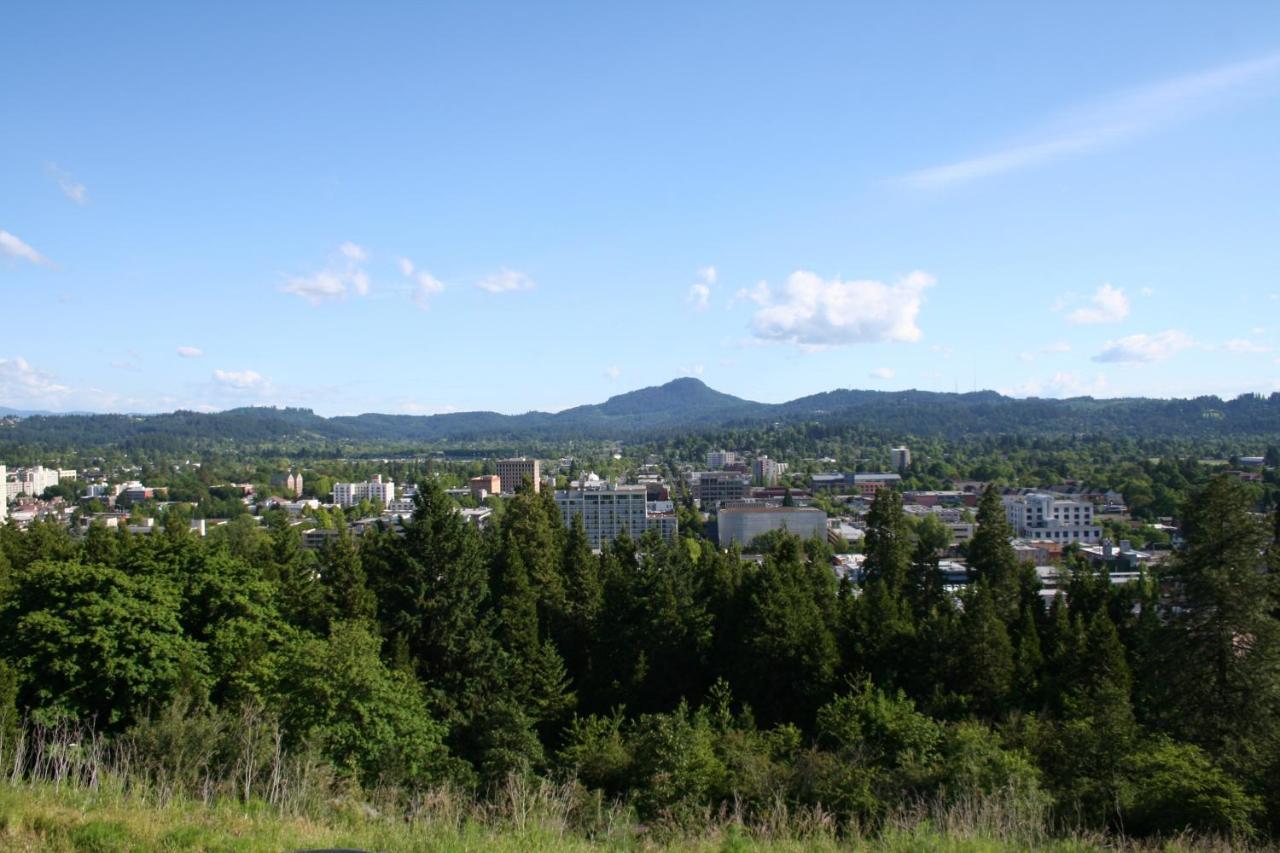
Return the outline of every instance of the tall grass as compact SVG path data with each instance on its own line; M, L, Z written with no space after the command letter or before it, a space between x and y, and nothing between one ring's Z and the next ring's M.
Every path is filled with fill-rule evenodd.
M1047 848L1083 850L1134 846L1119 838L1079 834L1055 838L1043 808L1014 790L995 796L913 802L900 808L874 829L844 823L823 807L795 808L781 795L749 812L738 802L689 818L641 822L630 808L570 781L514 775L483 798L449 785L412 793L392 788L358 789L308 749L286 751L278 725L253 708L234 718L203 717L177 705L123 736L109 736L69 723L0 731L0 849L66 850L213 849L273 850L338 845L384 850L534 850L603 848L633 850L667 847L695 850L795 849L984 850ZM1166 842L1170 849L1230 848L1227 843L1187 836Z

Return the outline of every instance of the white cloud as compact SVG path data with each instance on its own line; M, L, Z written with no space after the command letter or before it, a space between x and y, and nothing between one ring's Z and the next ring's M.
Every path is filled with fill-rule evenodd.
M698 282L690 286L686 300L694 305L696 310L704 310L708 307L713 285L717 282L718 276L716 268L710 265L697 271Z
M416 281L413 297L414 301L420 309L425 310L429 307L430 298L444 291L445 285L425 270L417 272L415 277Z
M334 259L327 267L308 276L295 276L288 278L281 288L282 292L299 296L314 305L329 301L343 300L350 294L366 297L370 288L369 277L360 264L368 258L367 252L357 244L346 242L339 247L340 259Z
M771 296L770 288L766 281L761 280L751 289L743 288L739 289L735 294L730 303L731 306L740 301L750 301L762 306L769 303Z
M611 365L605 369L604 376L611 381L617 380L621 374L621 368L616 365Z
M1108 383L1104 374L1098 374L1091 380L1074 373L1066 372L1057 372L1046 380L1032 379L1012 388L1001 390L1004 395L1018 397L1049 397L1054 398L1088 396L1102 396L1108 391Z
M200 348L192 346L179 346L177 349L177 354L183 358L198 358L203 356L203 352Z
M484 278L475 284L478 288L491 293L503 293L535 289L536 284L527 274L503 267L499 271Z
M87 190L84 184L76 181L70 173L53 163L48 163L45 170L54 178L63 194L69 199L78 204L84 204L88 203Z
M940 356L945 360L949 360L953 357L954 353L953 347L939 344L935 344L930 347L930 351Z
M34 367L21 356L10 358L0 358L0 402L19 404L58 398L70 393L72 389L55 381L51 375Z
M1102 284L1091 298L1091 305L1078 308L1067 316L1068 321L1079 324L1102 324L1119 322L1130 314L1130 302L1122 289L1116 288L1109 284Z
M1219 67L1112 94L1085 106L1059 114L1043 124L1038 131L991 153L916 171L903 177L900 182L918 189L941 188L1023 169L1136 138L1221 105L1232 94L1254 94L1280 73L1280 52L1259 59Z
M1140 289L1140 294L1144 297L1151 297L1155 295L1155 291L1154 288L1148 286Z
M880 367L870 371L870 378L882 380L891 380L894 376L894 372L892 368L886 367Z
M215 380L225 386L239 390L261 390L267 388L270 384L265 377L253 370L230 371L219 369L215 369L212 374Z
M422 310L428 310L431 297L443 292L446 288L443 282L436 278L428 271L418 269L410 259L401 257L398 262L402 274L414 281L411 297L417 306Z
M1242 354L1260 354L1270 352L1270 347L1245 339L1233 339L1228 341L1223 345L1225 349L1233 353Z
M697 310L702 310L708 307L711 290L708 285L701 283L696 283L691 286L687 297L687 301L693 304Z
M1181 351L1194 346L1194 341L1184 333L1175 329L1155 334L1137 334L1107 342L1102 352L1092 357L1094 362L1131 363L1150 363L1166 360Z
M693 365L680 368L680 373L685 376L703 376L706 367L702 364L695 364Z
M826 280L811 272L797 271L789 276L781 294L772 298L754 313L752 324L754 335L763 340L787 342L809 348L886 341L915 342L923 335L916 322L923 299L923 291L934 284L935 278L923 272L913 272L892 285L871 280L845 281L838 279Z
M42 255L15 235L7 231L0 229L0 253L21 260L25 260L35 264L49 264L49 260Z

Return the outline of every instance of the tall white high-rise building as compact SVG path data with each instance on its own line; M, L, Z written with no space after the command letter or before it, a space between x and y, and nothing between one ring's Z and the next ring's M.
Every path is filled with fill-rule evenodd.
M602 483L598 486L555 492L555 499L566 527L571 526L575 515L582 518L585 533L592 549L599 549L610 543L625 530L632 537L637 539L651 528L656 528L664 538L673 538L677 532L677 520L673 514L657 514L648 512L646 489L643 485L610 485Z
M8 495L6 481L7 483L7 469L4 464L0 464L0 524L7 518L7 513Z
M894 470L901 471L910 466L911 462L911 452L907 446L896 447L891 449L891 465Z

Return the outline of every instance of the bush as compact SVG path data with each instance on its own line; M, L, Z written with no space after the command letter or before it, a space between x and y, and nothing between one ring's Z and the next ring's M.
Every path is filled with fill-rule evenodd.
M1239 837L1252 835L1254 831L1253 819L1261 812L1261 801L1247 793L1239 783L1217 767L1204 751L1193 745L1160 739L1137 750L1125 763L1130 784L1124 800L1123 809L1126 832L1139 836L1172 834L1190 831Z

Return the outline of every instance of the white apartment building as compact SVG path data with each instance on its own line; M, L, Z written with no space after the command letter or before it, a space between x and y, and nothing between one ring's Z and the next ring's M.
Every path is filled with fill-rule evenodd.
M7 474L7 469L4 464L0 464L0 524L6 520L8 511Z
M706 455L706 468L714 470L738 463L738 454L733 451L715 450L717 451L709 451Z
M372 480L361 483L334 483L332 494L334 503L344 508L358 505L362 500L381 501L385 506L390 504L395 498L395 483L391 480L385 479L380 475L376 475Z
M677 532L676 515L654 514L648 511L645 487L640 485L611 485L603 482L596 486L555 492L555 500L566 527L571 526L574 516L581 516L586 535L592 549L599 549L610 543L625 530L632 537L637 539L650 529L657 529L664 538L673 538Z
M891 448L891 466L894 470L901 471L910 466L911 462L911 454L909 448L905 446Z
M1050 541L1064 544L1075 542L1094 544L1102 541L1102 528L1094 523L1094 506L1086 501L1062 498L1053 494L1033 493L1022 495L1007 495L1002 498L1007 518L1016 536L1034 541Z
M63 479L76 479L77 473L74 469L66 469L48 468L38 465L33 467L16 469L14 481L5 480L6 497L9 501L20 495L38 497L48 488L56 485Z

